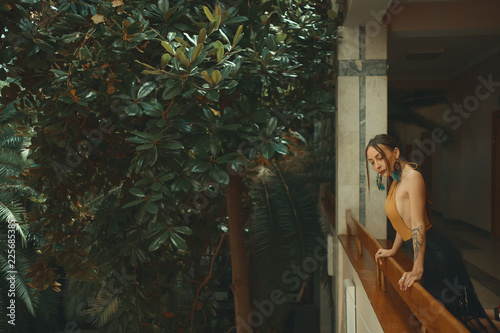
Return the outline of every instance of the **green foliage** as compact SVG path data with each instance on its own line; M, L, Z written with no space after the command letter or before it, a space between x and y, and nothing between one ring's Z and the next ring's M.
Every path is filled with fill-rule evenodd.
M335 15L328 11L330 1L242 1L233 6L197 1L139 0L91 1L53 1L50 7L45 1L9 1L0 7L0 24L5 32L0 49L0 76L17 78L2 88L1 104L14 103L22 114L18 118L20 133L31 136L31 159L38 165L23 172L22 179L45 196L36 214L36 229L42 233L44 244L37 262L32 268L33 285L43 290L65 275L69 280L101 286L81 296L83 304L76 302L85 315L77 320L75 308L65 310L78 322L85 321L107 332L168 331L180 327L198 330L211 324L204 319L206 314L217 314L216 304L207 290L202 293L204 301L193 305L194 291L206 272L196 269L202 256L220 239L226 218L221 195L231 173L240 172L254 159L272 160L288 154L296 131L322 117L332 117L334 91L329 84L336 29ZM117 272L126 277L120 286L99 294L116 276Z
M30 332L30 326L36 322L40 325L47 327L53 323L54 308L45 305L55 299L45 292L37 293L30 285L31 280L27 275L30 268L30 263L34 260L36 236L30 229L30 222L27 217L28 211L32 208L31 198L38 196L34 190L24 186L21 181L17 178L22 171L31 166L32 162L26 158L26 147L30 142L19 133L15 120L17 114L12 104L6 106L0 116L0 294L0 306L5 310L10 304L11 300L15 300L16 322L16 327L8 323L12 318L5 315L0 317L0 332Z
M306 284L311 282L312 274L316 273L325 261L326 248L324 235L321 230L319 219L318 204L318 184L313 181L314 175L308 171L314 166L309 163L304 163L301 157L301 161L287 161L293 168L287 167L286 164L274 165L265 171L266 176L256 179L253 195L255 199L252 211L253 216L250 228L251 232L250 243L251 252L250 261L252 304L265 304L266 312L260 314L263 319L263 323L259 331L265 332L271 329L282 331L284 322L289 313L290 308L286 299L291 295L298 295L292 302L299 302L303 288Z

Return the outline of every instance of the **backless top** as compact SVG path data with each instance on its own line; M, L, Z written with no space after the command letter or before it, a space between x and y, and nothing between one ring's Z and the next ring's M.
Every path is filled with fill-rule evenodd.
M412 238L412 234L411 229L407 227L407 226L401 217L397 209L396 202L396 193L397 181L394 180L390 188L386 199L385 206L385 210L388 217L392 225L396 231L401 236L404 241L406 241ZM430 223L425 226L426 231L432 227Z

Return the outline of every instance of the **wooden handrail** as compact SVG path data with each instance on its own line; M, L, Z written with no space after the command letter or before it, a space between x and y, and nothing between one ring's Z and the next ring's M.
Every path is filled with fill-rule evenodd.
M423 287L418 282L414 283L412 287L404 291L399 289L398 280L405 271L393 257L386 257L381 259L383 260L383 265L376 264L376 272L377 284L381 286L381 292L386 292L385 280L389 282L397 293L415 315L422 325L422 332L450 333L463 332L469 332L469 330ZM347 236L355 235L358 251L358 255L362 255L362 247L364 247L370 255L372 260L375 261L374 257L379 248L383 248L379 242L353 217L350 210L346 210Z

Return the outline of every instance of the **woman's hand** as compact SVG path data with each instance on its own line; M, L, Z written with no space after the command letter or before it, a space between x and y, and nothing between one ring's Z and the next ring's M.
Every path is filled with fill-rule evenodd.
M414 282L418 281L422 278L423 272L423 270L417 270L419 271L411 270L413 271L403 273L402 277L401 278L398 282L399 286L401 290L406 290L413 285Z
M380 249L376 252L375 257L375 261L376 263L381 265L383 264L382 257L390 257L395 255L396 251L394 251L391 249Z

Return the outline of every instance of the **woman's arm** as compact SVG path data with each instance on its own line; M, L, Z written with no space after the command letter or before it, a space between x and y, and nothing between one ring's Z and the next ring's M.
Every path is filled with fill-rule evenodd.
M396 235L392 248L393 254L394 256L401 247L403 243L403 240L399 233L396 233Z
M391 249L380 249L376 252L375 257L375 262L381 265L383 264L382 259L380 258L394 256L401 247L403 243L403 240L399 233L396 233L396 236L393 245Z
M424 258L426 243L426 230L425 232L426 211L425 207L426 201L425 183L421 174L415 171L408 179L408 190L411 221L412 238L414 254L414 262L412 271L404 273L399 283L401 289L405 290L411 286L416 281L420 280L423 274L424 268Z

